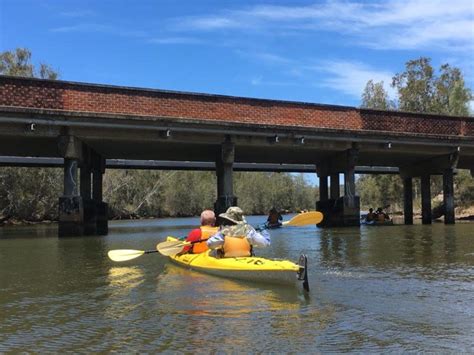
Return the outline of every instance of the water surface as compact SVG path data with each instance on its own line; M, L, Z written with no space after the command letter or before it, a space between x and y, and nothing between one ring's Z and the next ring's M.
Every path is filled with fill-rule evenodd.
M272 231L272 246L258 251L259 255L294 260L303 252L309 256L310 292L305 295L300 285L286 287L230 280L193 272L174 265L158 254L151 254L123 263L114 263L105 256L110 249L151 249L168 235L183 236L199 222L195 218L110 222L110 235L103 237L58 238L56 225L0 228L0 352L113 351L127 352L156 351L310 352L385 351L474 352L474 223L462 223L447 227L443 224L349 228L321 230L314 227L287 227ZM265 216L250 216L250 222L256 224L264 222Z

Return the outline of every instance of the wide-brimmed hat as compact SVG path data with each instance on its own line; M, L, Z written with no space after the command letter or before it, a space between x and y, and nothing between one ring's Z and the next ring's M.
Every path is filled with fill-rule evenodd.
M226 212L224 213L219 214L219 217L222 218L226 219L232 222L237 224L242 222L246 223L245 217L243 216L243 212L241 208L234 206L228 208Z

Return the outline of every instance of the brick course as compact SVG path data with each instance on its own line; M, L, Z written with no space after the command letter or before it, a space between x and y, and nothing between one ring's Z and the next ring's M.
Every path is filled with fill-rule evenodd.
M336 106L213 95L186 93L78 83L0 76L0 106L99 113L133 115L145 119L149 117L159 117L193 119L208 121L219 121L277 126L291 126L313 128L376 131L416 134L431 134L453 136L474 136L474 121L467 117L450 117L446 116L360 109L351 107Z

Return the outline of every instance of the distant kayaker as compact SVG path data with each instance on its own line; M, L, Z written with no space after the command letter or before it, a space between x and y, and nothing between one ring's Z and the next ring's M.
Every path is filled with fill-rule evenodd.
M369 212L366 216L366 222L370 222L374 221L374 220L376 217L375 213L373 212L373 208L369 208Z
M215 213L211 210L205 210L201 213L200 220L201 226L191 231L187 236L186 241L193 242L200 241L202 242L191 244L193 245L184 247L182 253L189 253L196 254L204 252L208 249L206 242L210 236L214 235L218 231L218 227L215 227L216 218Z
M282 224L281 222L283 218L281 214L277 211L277 209L273 207L273 208L270 209L268 218L266 223L269 228L276 228L281 226Z
M380 206L375 213L376 217L376 220L380 222L383 222L387 220L390 220L390 218L387 213L384 212Z
M226 212L219 214L221 225L218 232L207 240L207 246L211 249L220 249L219 253L224 257L240 257L251 256L252 252L252 247L265 247L270 245L270 234L265 230L259 232L246 222L243 212L239 207L234 206L228 208Z

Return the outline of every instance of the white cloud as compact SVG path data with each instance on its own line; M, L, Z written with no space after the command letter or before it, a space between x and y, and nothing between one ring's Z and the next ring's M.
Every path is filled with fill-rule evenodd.
M384 89L388 92L390 97L394 97L395 93L394 89L390 87L393 75L391 72L378 70L370 67L362 63L346 61L328 61L305 68L314 73L320 73L321 79L314 83L314 86L327 87L344 93L359 99L368 81L372 80L375 82L384 82Z
M416 49L437 47L444 49L472 51L474 47L474 23L473 19L474 7L471 0L446 1L442 0L400 0L361 2L334 0L320 3L306 6L285 6L261 5L247 8L222 12L218 14L180 18L175 21L176 29L192 31L211 31L228 29L246 31L252 30L257 31L264 30L274 34L282 34L290 30L302 32L322 30L336 32L355 38L361 46L384 49Z
M119 28L119 27L94 23L82 23L73 25L51 28L49 32L62 33L100 33L113 35L117 35L127 37L146 37L147 33L143 31L135 30L128 30Z

